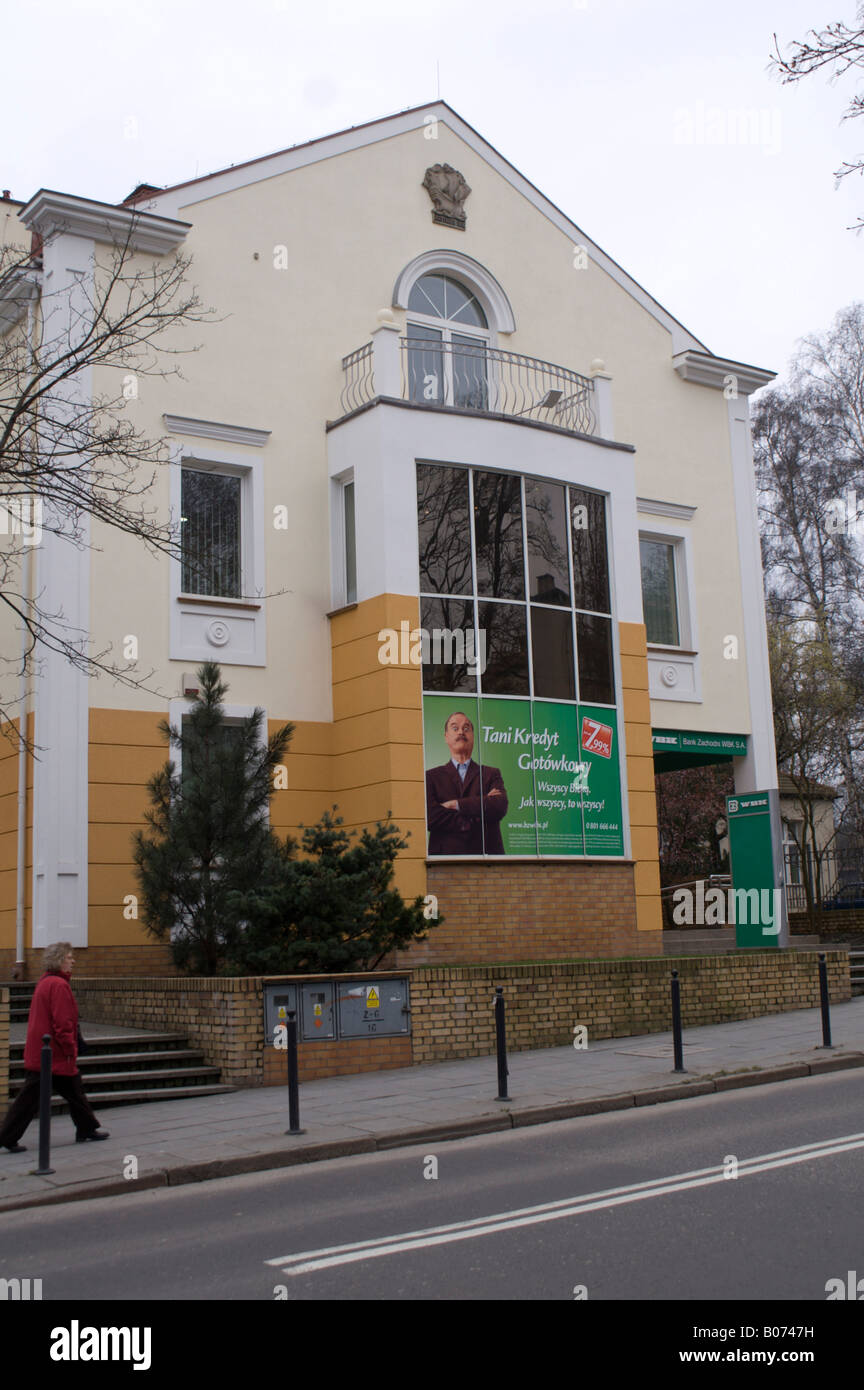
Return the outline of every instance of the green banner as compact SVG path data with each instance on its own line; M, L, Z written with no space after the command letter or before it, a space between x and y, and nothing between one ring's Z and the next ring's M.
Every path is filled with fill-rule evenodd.
M617 719L615 710L557 702L431 695L424 697L424 737L429 855L623 856L624 850Z
M716 754L728 756L741 756L747 753L747 736L741 735L661 729L656 729L651 731L654 753L683 753Z

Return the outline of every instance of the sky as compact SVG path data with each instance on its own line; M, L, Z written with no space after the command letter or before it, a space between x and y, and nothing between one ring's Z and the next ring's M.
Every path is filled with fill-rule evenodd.
M856 0L576 0L302 0L42 0L5 13L2 29L7 56L0 99L0 186L24 201L41 187L117 203L140 182L168 185L433 100L439 95L715 353L785 373L798 339L828 329L837 310L864 296L864 235L848 230L864 212L864 177L851 175L835 188L834 170L864 152L864 119L841 120L855 87L854 72L832 84L822 73L785 87L769 67L776 35L781 48L832 21L855 19Z

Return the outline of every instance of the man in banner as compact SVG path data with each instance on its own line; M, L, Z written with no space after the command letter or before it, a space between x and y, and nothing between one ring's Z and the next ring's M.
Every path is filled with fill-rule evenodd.
M499 768L482 767L473 761L474 726L463 712L455 712L445 721L444 736L452 757L449 762L426 771L427 818L429 833L429 855L460 855L505 854L499 823L508 810L508 800Z

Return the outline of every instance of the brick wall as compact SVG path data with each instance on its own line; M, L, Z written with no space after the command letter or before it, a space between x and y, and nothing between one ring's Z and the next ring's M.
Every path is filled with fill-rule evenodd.
M83 978L91 974L110 977L136 974L162 977L176 975L170 945L144 942L140 944L109 946L103 945L75 948L76 974ZM41 975L43 950L28 947L25 952L26 966L24 979L35 982ZM15 949L0 950L0 979L9 979L15 962Z
M427 861L427 892L437 897L439 911L445 920L430 931L427 940L397 954L396 963L401 966L535 960L662 955L662 932L637 931L634 868L631 863L592 861L541 863L491 861L464 863Z
M574 1025L586 1025L589 1040L670 1031L670 971L680 971L683 1026L692 1027L819 1005L817 952L750 952L717 956L633 961L579 962L499 968L473 967L419 970L411 978L414 1063L487 1055L496 1050L492 1002L495 985L504 988L508 1050L515 1051L572 1044ZM837 1001L850 998L848 958L844 952L828 952L830 997Z
M0 988L0 1111L4 1111L8 1103L10 1023L10 990Z
M847 941L861 943L864 938L864 909L844 909L835 911L824 911L816 916L815 924L811 924L807 913L789 913L790 934L812 935L817 933L825 940Z
M129 977L110 979L72 979L82 1018L90 1022L110 1023L153 1031L181 1032L204 1053L208 1064L220 1067L222 1082L243 1086L287 1085L286 1053L264 1045L263 984L262 978L155 978ZM371 1038L298 1045L300 1081L411 1065L411 1042L409 1037ZM334 976L270 977L308 982Z
M493 1000L495 986L503 986L507 1009L508 1049L514 1051L571 1044L575 1024L585 1025L590 1040L670 1031L670 970L680 971L683 1025L693 1027L818 1006L817 952L745 952L703 957L420 968L411 975L412 1037L375 1038L299 1044L300 1081L449 1059L488 1055L495 1051ZM263 979L149 979L75 980L82 1017L88 1021L184 1033L222 1073L223 1081L238 1085L286 1085L286 1054L263 1044ZM847 953L828 950L830 995L835 1002L851 998ZM314 976L277 978L310 981Z

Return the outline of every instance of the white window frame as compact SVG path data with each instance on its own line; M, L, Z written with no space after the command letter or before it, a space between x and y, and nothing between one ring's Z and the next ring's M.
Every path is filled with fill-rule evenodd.
M428 275L436 275L452 280L476 300L487 321L486 328L454 321L406 308L406 339L410 338L410 327L415 320L420 326L431 328L442 334L442 343L447 347L442 351L443 387L443 405L452 407L454 402L452 333L479 338L487 349L495 347L495 333L489 322L489 314L476 287L466 278L461 277L446 268L430 266L425 268L412 284L406 299L406 304L420 279ZM492 372L494 364L487 354L485 359L487 392L490 401L493 396Z
M240 596L236 598L214 595L186 595L182 589L182 562L178 559L170 564L170 659L187 661L217 660L221 665L266 665L266 632L263 600L266 569L266 535L264 521L263 460L226 450L188 445L176 445L172 453L170 500L172 520L179 525L182 514L182 472L187 469L239 477L241 481L240 517ZM190 641L182 636L182 615L205 612L209 621L224 621L229 627L241 619L254 625L253 652L233 653L230 645L215 647L204 641Z
M334 611L357 604L359 596L359 571L357 541L357 493L354 470L350 469L331 479L331 602ZM347 564L347 513L345 501L345 490L348 485L354 485L354 539L355 561L355 595L349 598Z
M639 526L639 540L671 545L673 553L678 626L678 645L647 642L650 696L654 699L698 703L702 703L701 676L698 643L691 534L687 529L666 524L661 531ZM669 684L669 671L676 671L681 679ZM691 683L692 689L681 688ZM641 586L641 557L639 571Z

